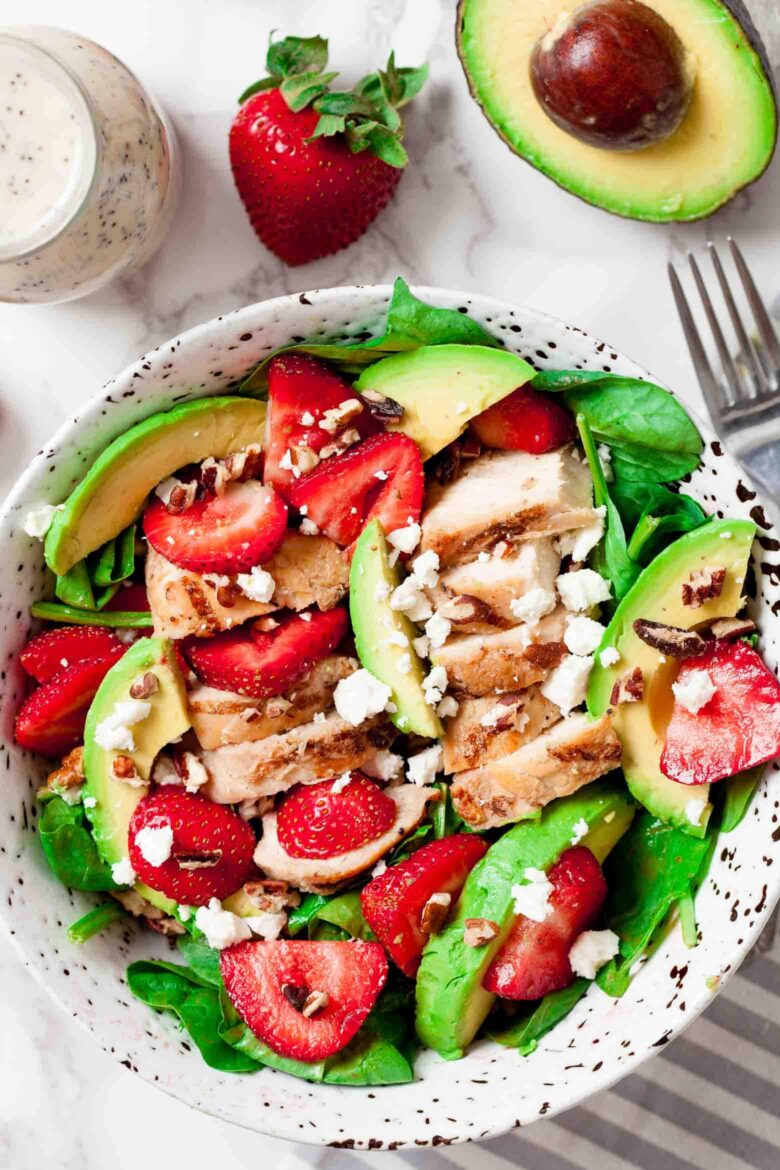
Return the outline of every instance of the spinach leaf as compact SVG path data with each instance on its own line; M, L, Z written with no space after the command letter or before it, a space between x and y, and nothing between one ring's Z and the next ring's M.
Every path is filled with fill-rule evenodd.
M219 951L212 949L203 937L194 937L189 934L178 936L177 947L191 972L202 983L212 986L220 987L222 982L219 959Z
M50 867L60 882L71 889L90 891L113 891L119 888L111 876L111 869L100 857L82 805L70 805L60 797L55 797L47 801L38 822L38 832L43 852Z
M614 375L600 371L578 370L545 370L537 373L529 385L534 389L545 392L558 392L598 383L607 383Z
M318 911L327 904L329 897L310 893L305 896L298 907L293 908L290 912L288 918L288 931L293 938L302 932L315 917Z
M44 620L67 624L84 625L94 625L115 628L151 628L153 624L151 613L147 611L91 611L70 605L41 601L33 604L30 608L31 616Z
M640 567L629 555L621 517L609 494L604 472L590 427L584 415L577 414L577 424L594 483L594 497L596 506L606 508L604 536L592 554L592 562L594 569L611 582L614 599L619 602L628 592L640 573Z
M762 775L763 771L763 764L725 780L717 789L723 790L724 794L720 820L720 830L725 833L733 831L743 820Z
M225 1042L219 1032L223 1021L219 989L199 982L188 968L155 961L139 961L131 964L127 970L127 981L130 991L143 1002L152 1007L175 1014L198 1048L207 1065L221 1071L239 1073L254 1072L258 1066L257 1062Z
M90 568L93 585L104 587L117 585L133 576L135 567L136 525L134 521L116 537L109 541L90 558Z
M662 485L650 482L616 479L611 488L611 492L626 526L633 530L629 546L629 552L633 559L644 565L649 563L673 537L695 529L707 521L707 516L698 503L687 495L674 493Z
M439 799L430 808L429 815L433 828L433 837L438 840L460 832L471 831L456 811L451 798L451 785L445 781L438 781L434 786L440 793Z
M434 831L433 823L429 820L422 823L408 836L401 842L396 847L385 859L389 867L409 858L421 845L425 843Z
M118 901L109 901L95 907L70 926L67 931L67 937L70 942L77 944L83 944L115 922L125 916L125 911Z
M406 283L399 277L395 282L383 336L354 344L334 343L305 343L283 347L269 355L251 372L242 384L241 390L263 396L267 391L267 371L269 363L281 352L300 352L329 362L346 378L355 378L365 368L388 354L434 344L475 344L500 348L501 343L466 315L454 310L437 308L424 303L414 296Z
M345 932L349 937L367 940L374 940L375 936L364 919L362 912L359 890L353 890L327 898L325 905L319 908L314 915L314 920L332 925Z
M504 1046L518 1049L522 1056L528 1056L536 1049L539 1039L550 1030L572 1010L589 988L591 981L583 978L578 978L568 987L550 993L505 1027L491 1025L485 1030L488 1036Z
M606 865L609 893L606 908L607 925L620 937L620 954L599 971L597 982L608 995L621 996L629 986L632 966L643 954L675 905L695 892L697 879L712 853L712 835L699 839L656 819L644 810L608 857Z

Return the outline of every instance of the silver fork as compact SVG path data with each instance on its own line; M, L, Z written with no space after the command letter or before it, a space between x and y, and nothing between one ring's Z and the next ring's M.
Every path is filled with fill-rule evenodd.
M728 241L734 265L755 324L753 337L744 322L723 265L714 244L708 244L711 262L736 342L736 356L727 340L700 268L693 254L689 252L688 258L695 285L702 303L719 361L719 371L715 373L678 274L673 264L668 265L669 279L694 367L715 428L748 472L775 501L780 501L780 341L743 256L735 241L730 236Z

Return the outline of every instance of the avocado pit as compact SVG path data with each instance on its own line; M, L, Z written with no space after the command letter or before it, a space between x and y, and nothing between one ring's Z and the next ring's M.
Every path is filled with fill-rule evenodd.
M690 105L694 78L691 59L675 30L660 14L637 0L594 0L569 14L563 12L554 26L536 44L531 55L530 72L534 94L548 117L566 132L589 145L616 151L640 150L669 138L681 126Z

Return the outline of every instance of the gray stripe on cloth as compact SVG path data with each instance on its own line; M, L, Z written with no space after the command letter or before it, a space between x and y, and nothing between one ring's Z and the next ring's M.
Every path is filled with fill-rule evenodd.
M614 1086L612 1092L685 1130L690 1130L705 1140L745 1160L757 1170L777 1170L780 1162L780 1148L740 1128L720 1116L690 1102L674 1092L639 1077L629 1077Z
M721 995L712 1002L707 1009L708 1018L727 1030L776 1055L780 1055L780 1026Z
M718 1085L723 1089L746 1100L776 1118L780 1108L780 1091L776 1085L754 1072L746 1070L728 1059L720 1052L714 1052L683 1036L675 1041L667 1053L660 1054L662 1060L681 1067Z
M753 962L744 964L740 969L737 980L746 980L780 997L780 965L769 958L763 958Z
M621 1157L631 1165L644 1170L699 1170L694 1164L644 1139L634 1132L629 1132L588 1111L586 1107L577 1107L555 1117L557 1123L564 1128L581 1135Z
M498 1154L515 1166L521 1159L533 1170L581 1170L577 1165L546 1147L530 1140L523 1141L523 1133L515 1133L494 1139L487 1144L487 1148L493 1153ZM544 1121L534 1125L533 1131L538 1137L539 1142L543 1142Z

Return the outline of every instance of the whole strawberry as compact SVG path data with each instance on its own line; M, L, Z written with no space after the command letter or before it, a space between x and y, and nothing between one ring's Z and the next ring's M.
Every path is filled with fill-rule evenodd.
M392 197L408 158L401 141L403 129L398 109L419 92L427 76L427 66L397 69L392 53L385 70L367 75L349 92L330 91L329 86L337 74L324 72L328 54L326 39L288 37L270 44L266 61L269 76L245 90L230 132L230 158L235 184L259 239L289 265L299 265L338 251L358 239Z

